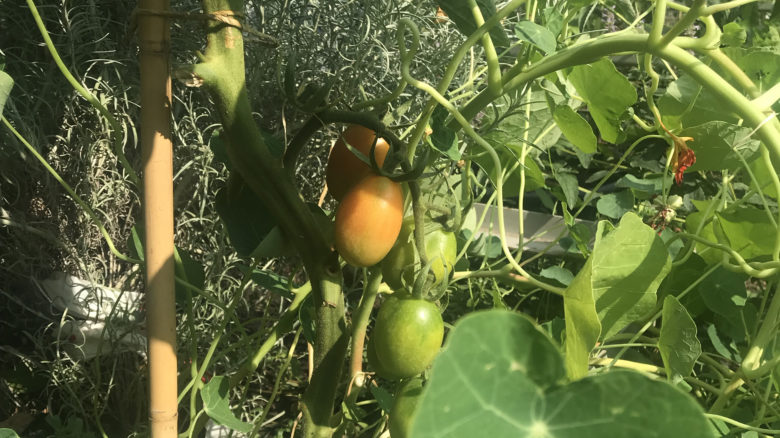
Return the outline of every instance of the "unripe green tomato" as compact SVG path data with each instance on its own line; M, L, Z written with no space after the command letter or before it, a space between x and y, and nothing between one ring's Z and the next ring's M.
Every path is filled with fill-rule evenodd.
M374 343L376 357L381 366L386 373L385 377L392 379L402 379L418 375L428 367L438 353L442 343L444 332L443 320L436 305L428 301L420 299L390 297L381 306L377 316L372 339Z
M367 359L370 370L374 372L381 377L389 379L392 374L387 371L379 360L376 353L376 349L372 338L370 338L367 343Z
M404 281L408 287L413 284L415 272L421 268L418 257L416 256L413 232L414 224L412 218L407 218L404 222L397 242L382 262L383 278L388 285L395 289L403 287ZM431 264L429 273L433 275L434 280L433 285L437 285L441 283L445 276L453 271L454 263L457 256L457 243L454 233L441 229L437 229L426 234L425 239L426 256Z
M388 424L391 438L407 438L410 432L411 423L421 395L423 391L422 379L418 378L414 378L404 383L396 394L394 402L389 415L389 420Z

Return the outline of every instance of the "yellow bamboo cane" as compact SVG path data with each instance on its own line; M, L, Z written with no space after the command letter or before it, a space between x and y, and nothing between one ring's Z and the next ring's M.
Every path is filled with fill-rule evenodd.
M171 125L171 82L169 68L170 31L167 19L163 15L141 14L138 18L139 56L141 87L141 137L144 165L144 201L146 281L148 347L149 351L150 419L151 437L156 438L173 438L177 436L177 378L174 277L173 200L173 179ZM138 7L147 10L167 11L170 6L168 0L141 0Z

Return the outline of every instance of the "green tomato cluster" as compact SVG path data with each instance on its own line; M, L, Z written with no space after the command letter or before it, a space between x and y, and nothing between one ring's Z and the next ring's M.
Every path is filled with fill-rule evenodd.
M381 376L390 379L402 379L418 375L429 366L437 354L442 344L444 332L443 320L436 305L428 301L407 296L399 297L391 296L381 306L377 316L372 338L369 343L367 352L370 366Z
M397 242L382 262L382 271L385 282L394 289L399 289L405 286L409 287L413 284L416 270L420 269L420 262L415 249L413 233L414 229L413 218L406 218L403 224ZM454 233L440 229L425 234L425 249L427 258L430 263L430 269L429 273L433 275L433 286L440 284L447 275L452 272L457 253L457 243Z

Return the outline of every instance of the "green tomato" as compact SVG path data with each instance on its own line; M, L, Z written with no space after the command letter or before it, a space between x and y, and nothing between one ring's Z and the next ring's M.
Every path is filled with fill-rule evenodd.
M391 438L407 438L411 429L412 420L418 404L421 395L423 391L422 379L418 378L414 378L404 383L396 393L394 402L389 415L389 420L388 424L390 432Z
M373 339L376 357L387 378L394 379L402 379L418 375L430 365L441 347L444 331L443 321L436 305L430 302L419 299L390 297L380 307L373 332Z
M405 281L407 288L413 284L416 270L421 268L415 249L413 232L414 228L413 220L406 218L397 242L382 262L382 268L383 276L388 285L395 289L403 287ZM441 229L437 229L425 235L425 249L428 260L431 264L430 271L434 279L433 286L440 284L447 274L452 272L457 253L457 244L455 234Z

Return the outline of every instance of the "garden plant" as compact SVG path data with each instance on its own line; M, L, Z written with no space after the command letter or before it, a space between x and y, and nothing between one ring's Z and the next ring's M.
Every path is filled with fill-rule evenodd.
M0 26L18 30L0 38L0 184L0 253L3 330L23 335L1 335L0 436L209 436L220 427L236 436L373 437L752 437L780 435L780 119L780 9L774 1L642 0L243 1L141 2L137 5L29 1L0 3ZM58 269L122 291L149 290L128 326L129 310L109 304L94 356L78 357L62 328L78 318L20 290ZM121 340L133 332L149 333L148 347L120 351ZM561 227L539 230L527 223L527 212L545 213ZM140 59L141 79L125 70ZM139 153L138 140L155 145Z

